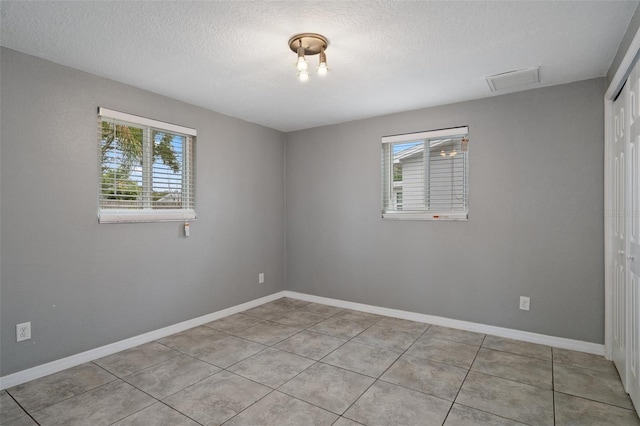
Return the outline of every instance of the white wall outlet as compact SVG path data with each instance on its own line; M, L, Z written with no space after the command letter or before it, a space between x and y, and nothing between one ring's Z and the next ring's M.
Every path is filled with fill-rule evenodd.
M25 323L17 324L16 327L16 341L19 342L30 339L31 337L31 325L30 321Z
M529 311L530 309L530 299L529 297L521 296L520 299L520 303L519 308L522 310Z
M259 273L258 282L260 284L264 283L264 273Z

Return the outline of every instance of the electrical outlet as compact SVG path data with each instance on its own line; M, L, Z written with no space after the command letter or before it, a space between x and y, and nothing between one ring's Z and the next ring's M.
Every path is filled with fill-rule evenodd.
M264 273L259 273L258 283L260 284L264 283Z
M520 303L519 308L522 310L529 311L530 309L530 299L529 297L521 296L520 299Z
M31 325L30 321L25 323L17 324L16 327L16 341L19 342L30 339L31 337Z

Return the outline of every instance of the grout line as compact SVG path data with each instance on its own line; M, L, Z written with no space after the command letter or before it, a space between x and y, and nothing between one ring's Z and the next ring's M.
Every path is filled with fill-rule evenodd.
M505 377L483 371L475 370L471 370L471 368L468 370L479 374L504 380L515 383L533 387L543 390L548 391L553 391L553 389L551 388L547 388L542 386L536 385L511 378L505 378Z
M543 358L536 356L529 355L525 354L512 352L504 349L496 349L491 347L485 346L481 346L482 350L483 349L499 352L517 356L520 356L534 359L547 362L552 362L552 358Z
M40 424L22 405L23 404L21 404L7 391L5 391L10 398L13 399L16 404L22 409L25 414L33 420L36 425L40 426ZM20 419L19 417L11 420L18 420Z
M159 403L180 414L196 423L196 424L201 425L203 424L199 422L200 421L197 421L181 411L179 411L176 409L170 406L163 401L162 400L158 400L158 404Z
M464 378L458 390L448 411L444 421L445 422L449 415L461 391L461 390L465 383L467 379L473 365L479 353L486 338L486 334L485 334L479 347L471 363L470 363Z

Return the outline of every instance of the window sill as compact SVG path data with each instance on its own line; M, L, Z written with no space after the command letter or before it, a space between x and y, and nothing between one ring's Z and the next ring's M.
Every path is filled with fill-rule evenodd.
M99 223L125 223L148 222L182 221L195 220L196 216L195 210L191 209L152 210L129 210L107 209L102 209L99 213Z
M386 212L382 214L382 218L388 220L418 220L441 221L468 221L468 212L448 212L444 213L426 212Z

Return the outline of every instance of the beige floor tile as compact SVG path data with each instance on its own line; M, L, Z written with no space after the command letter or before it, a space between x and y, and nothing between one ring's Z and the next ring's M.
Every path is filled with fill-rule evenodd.
M265 320L241 313L237 313L215 321L205 324L206 327L210 327L223 332L232 334L232 333L240 331L263 322Z
M290 298L284 297L268 303L267 305L274 306L278 307L284 310L294 310L303 308L311 303L306 301Z
M560 393L555 393L555 417L557 426L573 425L586 426L606 425L625 426L640 426L640 420L635 411L622 408Z
M378 326L378 322L355 337L353 341L381 347L399 352L403 352L417 340L421 333L422 332L407 332Z
M38 425L31 417L27 415L26 415L21 416L21 417L10 420L6 423L2 423L2 426L38 426Z
M338 318L355 321L359 321L367 323L372 324L383 318L382 316L375 314L360 311L345 309L338 313L333 316L334 318Z
M425 336L430 336L441 339L471 345L480 346L484 339L485 335L478 333L462 330L433 325L425 331Z
M2 390L0 393L0 425L6 424L10 421L15 420L21 417L26 416L26 413L14 400L6 391Z
M346 339L351 339L366 329L372 324L367 320L352 320L334 316L329 318L308 328L308 330L333 336Z
M262 425L295 426L329 426L333 424L338 417L337 415L287 395L275 391L270 394L235 417L225 424L225 426L253 426Z
M298 309L302 310L300 311L305 311L312 312L328 316L334 315L342 311L344 309L338 307L321 304L315 303L310 303Z
M273 320L273 321L281 324L288 325L296 327L308 327L318 323L328 318L328 316L323 315L305 311L297 310L285 314L283 316Z
M554 420L553 405L553 391L496 377L486 375L478 372L470 371L456 399L457 403L499 416L532 425L553 425Z
M329 365L320 363L316 363L282 386L278 390L289 395L325 409L337 414L342 414L375 380L366 376Z
M343 345L322 359L321 362L329 364L372 377L378 377L400 356L401 352L397 352L386 349L354 342L348 342Z
M62 425L66 426L87 425L96 426L109 425L149 406L157 401L121 380L117 380L44 409L33 413L34 419L43 426Z
M232 336L216 341L214 345L206 348L193 355L196 358L222 368L227 368L234 364L243 360L267 348L267 346Z
M280 298L279 301L274 301L243 311L244 314L260 318L266 320L272 320L282 316L286 313L297 309L303 306L304 302L300 304L293 299L287 299L287 302Z
M302 330L302 327L296 327L270 322L264 322L235 333L233 334L239 337L265 345L270 346L286 339Z
M412 334L420 334L427 330L430 326L430 324L396 318L388 317L384 317L377 322L376 322L375 326L394 330L401 331Z
M633 409L633 405L629 397L624 390L622 383L618 377L610 374L584 368L580 368L564 365L556 364L553 371L554 379L554 390L558 392L564 393L618 406L622 408Z
M281 342L274 346L275 348L316 360L320 359L347 342L347 340L323 334L305 330Z
M171 407L199 423L206 425L218 425L223 423L268 394L271 389L229 372L222 371L165 399L164 402Z
M429 395L384 382L378 381L366 391L344 415L346 417L369 426L408 425L440 425L444 420L452 403Z
M490 349L522 355L550 361L552 358L552 351L551 347L532 343L515 340L496 336L487 335L483 342L482 346Z
M424 334L408 349L406 353L413 356L453 365L469 369L479 349L478 346L469 345L448 340L444 340Z
M454 404L443 426L478 426L482 425L501 426L524 426L524 424L515 421L500 417L468 407L458 404Z
M618 373L612 361L607 360L602 356L558 348L552 348L554 363L562 364L599 371L617 376Z
M472 370L499 377L548 389L552 389L552 364L550 360L548 361L521 355L481 348L476 357L471 369Z
M114 374L120 377L128 375L161 362L179 355L180 353L157 342L151 342L96 360L94 363Z
M269 348L236 364L229 368L230 371L249 379L272 388L276 388L283 384L313 364L313 360L272 348Z
M362 424L351 420L344 417L340 417L333 425L334 426L359 426Z
M405 354L399 359L384 373L380 379L389 382L438 397L446 400L453 401L457 395L467 374L468 370L450 365L411 356Z
M181 355L150 367L128 376L122 377L125 381L139 389L158 399L162 399L220 371L220 369L208 363L198 360L187 355Z
M201 326L189 329L158 340L159 343L178 351L189 354L194 354L207 348L208 347L213 346L215 341L222 339L228 336L228 334L205 326Z
M40 410L64 400L100 386L117 379L116 377L93 363L85 363L51 375L43 377L9 389L8 391L23 408L30 412Z
M199 426L199 424L185 416L162 403L158 402L120 421L113 424L113 426Z

